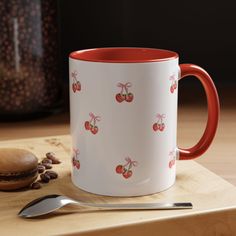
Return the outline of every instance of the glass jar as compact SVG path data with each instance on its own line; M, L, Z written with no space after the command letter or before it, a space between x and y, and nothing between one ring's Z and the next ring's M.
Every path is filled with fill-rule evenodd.
M59 77L59 44L58 31L57 0L1 0L0 3L0 118L12 118L27 117L34 115L51 112L57 107L61 94L61 85Z

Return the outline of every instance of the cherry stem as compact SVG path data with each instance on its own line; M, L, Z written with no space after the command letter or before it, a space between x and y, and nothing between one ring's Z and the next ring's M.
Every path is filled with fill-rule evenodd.
M173 76L169 76L171 77L169 78L172 82L173 84L173 81L177 80L175 79L175 75L171 75Z
M132 168L133 163L131 161L129 164L128 171Z
M120 94L123 95L123 89L125 88L121 87L121 91Z
M125 167L131 163L131 159L128 157L126 157L125 160L126 160L126 164L122 166Z
M116 85L119 87L121 87L121 91L120 94L123 95L124 95L124 88L125 90L125 94L128 95L129 91L128 92L128 87L131 87L131 83L129 82L125 83L127 84L119 83Z
M79 149L73 149L74 155L72 156L75 156L76 160L79 154Z
M123 95L124 85L125 84L119 83L116 85L121 88L120 94Z
M125 86L126 95L128 96L128 88Z
M128 161L127 163L122 166L125 167L130 163Z
M157 116L158 120L157 119L157 124L160 124L160 121L162 125L163 121L164 117L165 119L165 114L159 114L158 112Z
M124 86L126 93L127 96L129 92L128 90L128 87L131 87L133 85L129 82L127 82Z

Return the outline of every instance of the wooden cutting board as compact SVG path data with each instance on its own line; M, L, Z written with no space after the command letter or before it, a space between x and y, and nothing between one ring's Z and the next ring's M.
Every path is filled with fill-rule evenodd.
M200 165L193 161L177 161L177 177L176 184L171 188L161 193L142 197L124 198L119 198L99 196L85 192L73 186L70 179L71 158L70 151L70 136L66 136L48 137L29 139L0 142L0 147L26 148L37 155L40 160L44 157L46 152L53 151L63 162L59 165L54 165L53 169L59 173L59 178L45 185L39 190L27 190L15 192L0 192L0 235L99 235L117 235L121 236L130 235L179 235L183 236L188 235L235 235L236 229L235 218L236 220L236 188L232 185ZM76 199L94 202L125 203L130 202L144 202L191 201L195 207L190 210L167 210L159 211L155 210L149 211L104 211L94 210L69 206L59 211L48 216L35 219L22 219L17 216L18 211L27 203L36 198L48 194L64 194Z

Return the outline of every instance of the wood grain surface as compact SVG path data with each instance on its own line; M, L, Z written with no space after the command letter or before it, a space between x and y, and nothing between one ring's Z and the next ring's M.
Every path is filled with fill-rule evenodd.
M158 235L201 235L235 235L236 229L235 219L236 215L236 188L232 185L200 165L193 161L177 161L177 177L176 184L166 191L156 194L142 197L124 198L120 198L99 196L85 192L73 186L70 180L71 157L70 154L70 137L67 135L38 138L6 141L0 142L0 147L7 147L24 148L34 153L39 159L43 158L48 151L52 151L56 153L57 157L61 159L62 163L53 167L59 174L59 178L44 185L42 189L38 190L27 190L15 192L0 192L0 235L104 235ZM104 211L93 209L73 207L73 206L67 207L47 217L43 217L36 219L22 219L17 217L17 213L25 204L34 199L43 195L52 193L67 195L76 199L100 203L149 202L184 201L190 201L194 204L194 209L188 210L140 211Z

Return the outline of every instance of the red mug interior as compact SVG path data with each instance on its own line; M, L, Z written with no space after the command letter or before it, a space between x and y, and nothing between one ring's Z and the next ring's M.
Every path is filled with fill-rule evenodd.
M116 47L118 48L100 48L90 49L75 51L70 54L70 58L76 59L78 60L98 62L115 63L130 63L149 62L153 62L164 61L173 59L178 58L178 54L172 51L160 49L148 48L128 48L130 47L124 48L120 47L122 48Z

